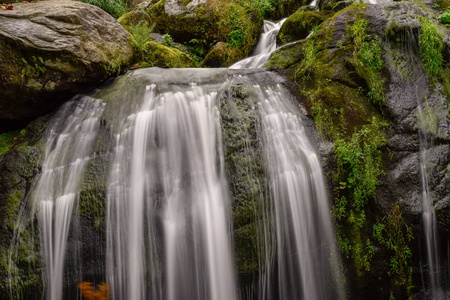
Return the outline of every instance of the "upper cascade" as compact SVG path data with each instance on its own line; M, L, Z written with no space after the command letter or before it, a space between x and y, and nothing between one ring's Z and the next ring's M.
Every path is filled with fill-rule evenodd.
M284 19L277 23L270 22L272 21L265 20L261 37L253 53L253 55L234 64L229 68L234 69L257 68L262 68L269 59L271 54L276 48L276 38L279 30L286 19Z

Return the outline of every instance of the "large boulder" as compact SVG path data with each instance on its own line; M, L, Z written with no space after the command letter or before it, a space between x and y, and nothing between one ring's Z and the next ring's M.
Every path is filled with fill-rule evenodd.
M13 10L0 10L0 67L2 71L0 83L0 127L26 124L31 120L52 110L77 92L98 84L110 76L117 74L120 69L130 64L133 57L133 49L129 43L129 35L115 19L97 7L82 2L65 0L52 0L33 3L16 3Z

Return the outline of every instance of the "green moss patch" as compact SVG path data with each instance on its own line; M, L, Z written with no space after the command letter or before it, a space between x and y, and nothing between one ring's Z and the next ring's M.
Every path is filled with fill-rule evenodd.
M197 66L195 63L189 56L177 49L165 46L161 44L154 42L147 42L144 46L144 53L145 61L152 66L156 66L166 68L189 68Z

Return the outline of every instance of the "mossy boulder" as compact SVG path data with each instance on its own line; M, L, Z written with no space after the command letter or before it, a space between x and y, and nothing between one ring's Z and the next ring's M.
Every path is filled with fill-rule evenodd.
M308 2L309 1L301 0L279 0L277 1L270 1L271 7L266 10L265 16L264 14L265 19L278 20L285 18L294 13L301 7L307 4Z
M149 15L143 10L137 9L139 10L134 10L127 13L121 16L117 21L129 32L131 32L132 28L137 25L140 24L144 24L148 27L151 27L153 24L153 22Z
M325 10L332 11L336 12L341 10L347 7L352 4L352 1L332 0L318 0L317 6L318 6L320 10Z
M329 14L320 12L306 11L300 11L290 16L283 24L278 34L277 39L277 44L280 45L286 44L286 43L306 38L313 28L321 23L326 20Z
M253 49L257 42L263 23L261 12L249 3L241 1L230 0L222 1L192 1L186 4L179 2L174 6L174 1L168 1L162 0L156 3L150 4L146 10L149 14L156 22L156 31L162 34L168 33L175 41L186 44L195 50L195 54L203 58L216 43L221 41L228 44L233 50L229 56L226 65L229 66L234 62L247 56Z
M115 19L98 7L81 2L64 0L52 0L33 3L19 3L14 5L14 10L0 10L0 68L3 72L0 76L0 127L6 124L10 125L15 123L23 125L34 119L51 111L77 92L96 85L130 64L133 58L133 49L129 43L129 35Z
M203 66L216 68L223 67L227 67L227 57L229 53L230 50L226 43L222 42L219 42L215 45L214 45L208 53L202 63Z
M190 68L197 67L195 63L189 56L177 49L173 48L154 42L147 42L144 46L144 54L146 62L153 66L156 66L166 68Z

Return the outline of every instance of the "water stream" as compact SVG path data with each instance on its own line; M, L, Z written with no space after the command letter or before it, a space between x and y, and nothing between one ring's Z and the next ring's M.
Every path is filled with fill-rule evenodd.
M266 21L263 35L252 58L239 62L230 69L139 69L116 79L112 84L66 104L55 116L49 128L44 166L33 195L38 206L42 251L45 264L46 299L55 300L68 298L62 286L75 284L66 278L67 241L78 213L78 200L87 165L99 150L93 147L95 140L112 141L105 148L103 155L110 158L106 177L106 245L105 274L97 274L105 279L113 299L169 299L225 300L244 299L344 299L346 295L339 256L319 159L307 137L300 110L278 76L260 69L275 48L276 34L282 23L275 24ZM250 145L250 141L223 141L223 118L229 118L222 109L227 100L237 107L250 103L248 111L257 116L255 138L262 147L264 170L253 169L247 165L254 164L255 157L250 157L243 163L250 172L266 174L267 196L256 196L245 200L264 210L253 213L257 241L260 253L253 286L243 286L238 282L233 252L241 245L233 245L234 195L231 190L225 161L233 161L232 154L224 152L238 142ZM251 130L242 108L230 113L240 129ZM99 136L100 123L106 129Z
M88 161L92 145L97 133L99 124L98 119L102 112L104 105L101 101L86 97L81 97L77 102L71 101L64 105L53 119L47 139L46 152L41 174L33 193L34 201L38 207L38 217L40 229L40 238L45 268L45 280L47 288L47 299L53 300L62 299L62 294L64 274L64 269L67 241L73 213L77 210L80 182Z

